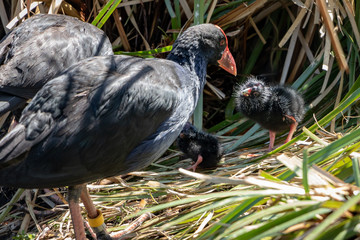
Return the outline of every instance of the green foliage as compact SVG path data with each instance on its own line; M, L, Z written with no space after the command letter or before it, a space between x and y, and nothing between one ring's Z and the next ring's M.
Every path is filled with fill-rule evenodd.
M99 13L93 21L92 24L98 27L98 28L102 28L102 27L106 22L121 2L121 0L111 0L107 2L107 3Z
M137 56L146 58L150 58L154 56L151 56L156 54L170 52L172 48L172 46L167 46L165 47L154 49L147 51L142 51L130 52L118 51L114 52L114 54L119 55L124 55Z
M19 234L14 237L11 238L14 240L29 240L36 239L36 235L31 233L26 233L22 232L24 233Z

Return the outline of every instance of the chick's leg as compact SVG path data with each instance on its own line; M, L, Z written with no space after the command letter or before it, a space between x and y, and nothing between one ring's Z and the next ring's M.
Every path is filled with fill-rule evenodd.
M195 172L196 169L199 164L203 161L203 157L200 155L198 155L198 158L195 164L188 168L189 169L191 169Z
M296 123L295 121L294 123L290 125L290 128L289 133L285 141L285 143L289 142L291 140L294 133L295 132L298 125L297 121Z
M275 139L276 135L276 132L270 131L269 132L269 137L270 139L269 146L268 150L270 151L273 150L274 146Z

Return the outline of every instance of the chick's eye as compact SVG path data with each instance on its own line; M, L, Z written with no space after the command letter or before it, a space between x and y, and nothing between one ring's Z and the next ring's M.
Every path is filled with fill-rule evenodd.
M256 98L257 97L261 94L258 92L253 92L253 94Z
M221 40L220 43L221 46L225 44L227 42L225 40Z

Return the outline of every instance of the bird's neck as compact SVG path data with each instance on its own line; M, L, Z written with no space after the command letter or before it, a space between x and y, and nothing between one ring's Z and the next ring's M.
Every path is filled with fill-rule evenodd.
M200 53L194 49L193 50L185 49L179 49L179 48L175 50L177 51L173 51L168 55L167 59L175 62L182 66L185 69L192 73L193 76L197 76L198 79L201 87L204 87L206 79L207 66L208 62L206 58Z

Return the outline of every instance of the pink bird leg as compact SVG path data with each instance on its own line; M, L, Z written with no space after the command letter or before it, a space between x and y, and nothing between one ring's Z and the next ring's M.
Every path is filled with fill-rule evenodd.
M298 123L296 122L292 124L291 123L289 133L285 141L285 143L289 142L292 138L293 135L296 130Z
M270 131L269 132L269 137L270 139L269 146L268 150L270 151L274 148L274 144L276 135L276 132Z
M85 231L83 221L79 204L79 196L81 192L82 188L82 185L77 185L79 186L75 186L69 187L69 191L68 200L70 212L71 216L76 239L82 240L86 239Z
M199 164L203 161L203 157L200 155L198 155L198 158L195 164L188 168L189 169L191 169L195 172L196 169Z
M293 121L293 122L290 126L290 128L289 133L285 141L285 143L289 142L291 140L294 133L295 132L298 125L298 124L293 116L286 115L284 116ZM269 145L269 151L273 150L274 146L275 139L276 133L277 132L269 131L270 142Z
M295 132L298 125L297 121L296 120L293 116L285 115L285 116L293 121L293 122L290 126L289 134L288 135L285 141L285 143L289 142L291 140L294 133Z

